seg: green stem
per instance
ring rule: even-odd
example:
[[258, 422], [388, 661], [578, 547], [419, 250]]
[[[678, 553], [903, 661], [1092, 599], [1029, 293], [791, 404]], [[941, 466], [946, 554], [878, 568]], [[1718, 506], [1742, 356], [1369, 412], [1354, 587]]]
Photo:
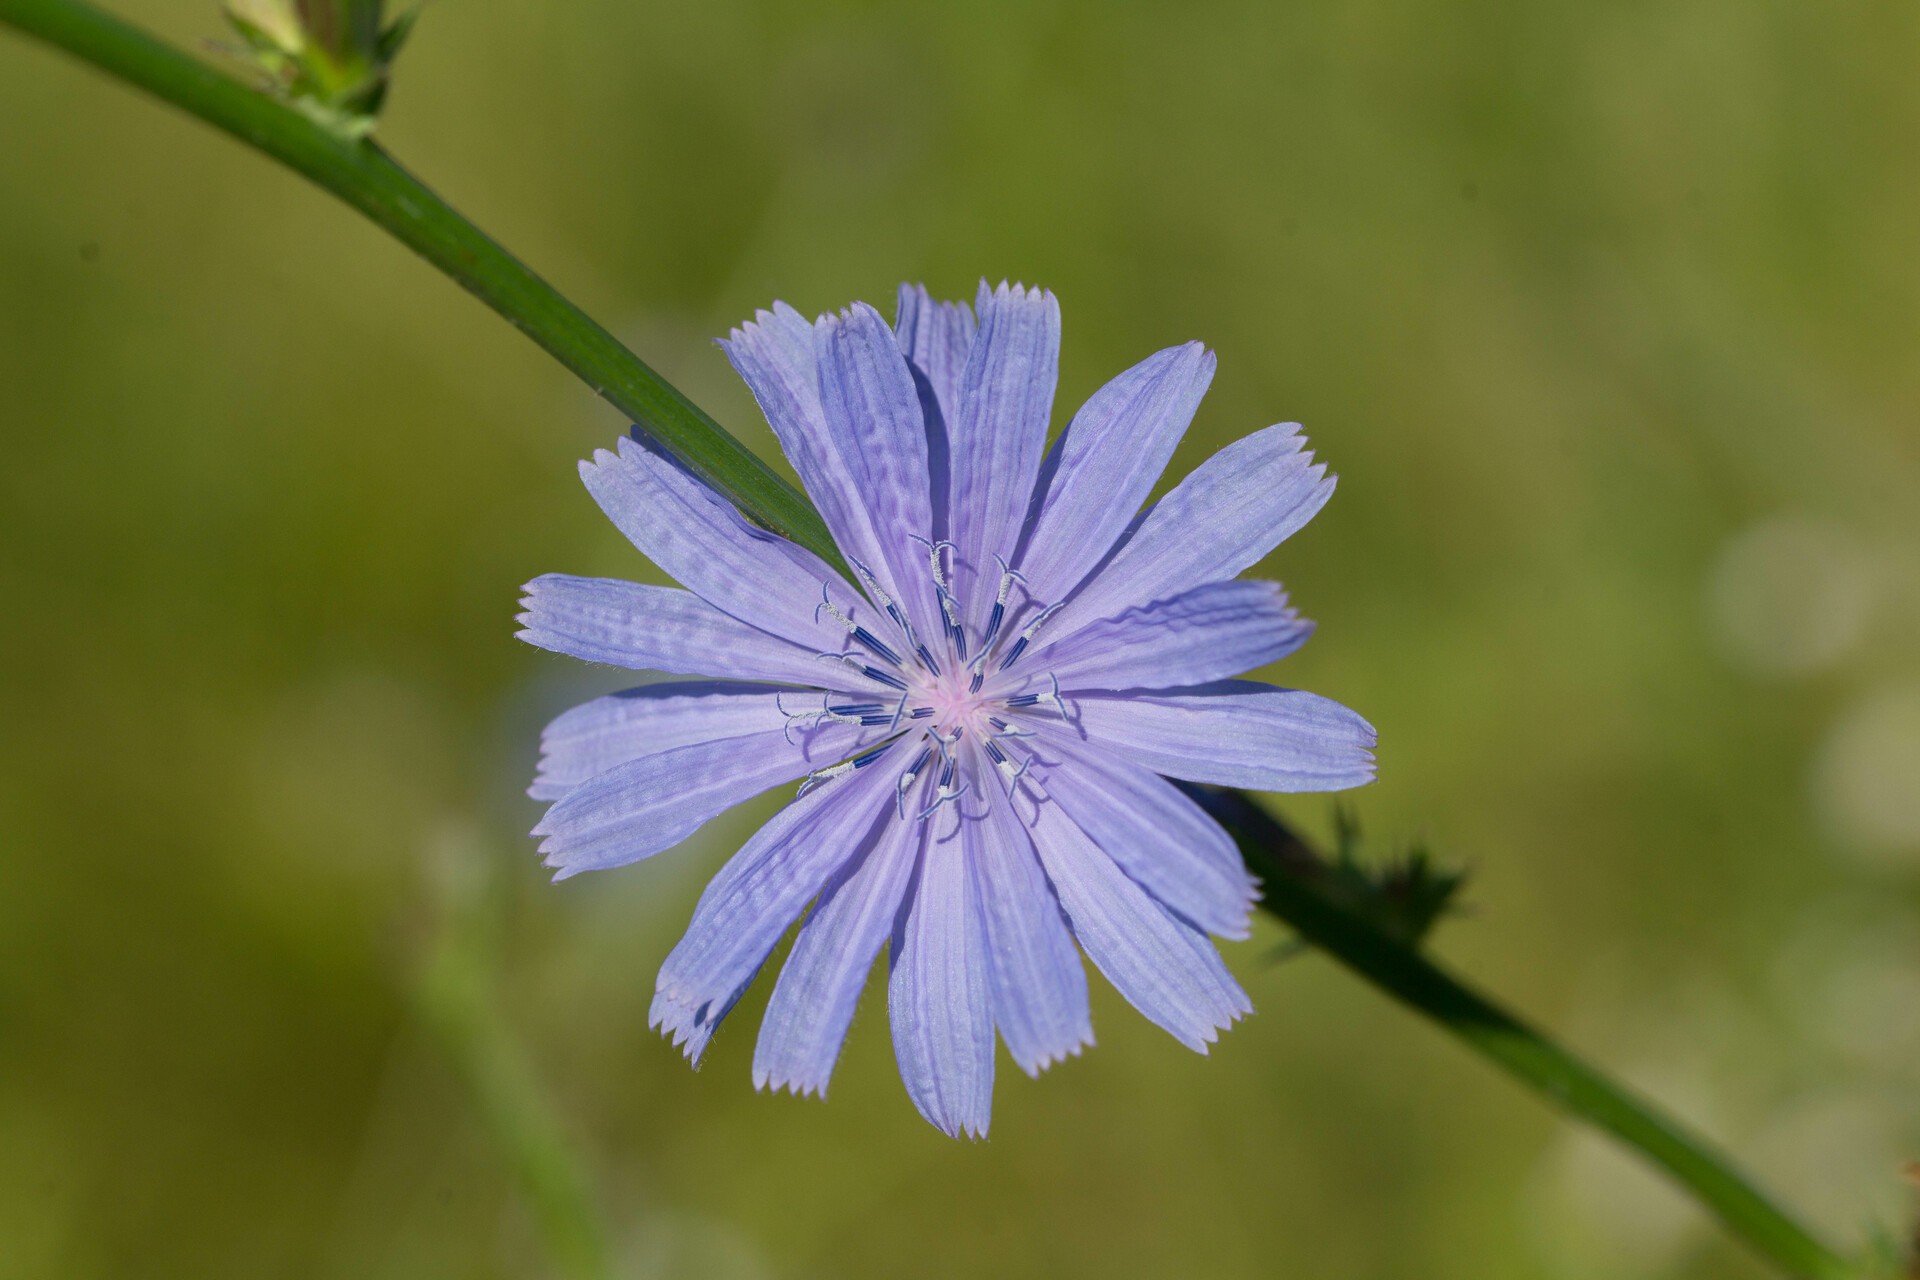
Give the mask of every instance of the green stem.
[[[821, 520], [804, 498], [593, 321], [371, 144], [342, 138], [284, 104], [211, 69], [78, 0], [0, 0], [0, 19], [150, 92], [271, 155], [361, 211], [526, 333], [748, 515], [838, 564], [840, 559]], [[1252, 867], [1265, 877], [1266, 908], [1308, 940], [1570, 1113], [1614, 1135], [1663, 1170], [1720, 1218], [1729, 1231], [1788, 1275], [1815, 1280], [1843, 1280], [1855, 1271], [1750, 1183], [1711, 1147], [1454, 978], [1409, 946], [1357, 915], [1300, 866], [1312, 853], [1243, 795], [1213, 792], [1205, 800], [1234, 831]]]
[[803, 496], [597, 323], [368, 141], [345, 138], [266, 93], [250, 88], [102, 11], [73, 0], [0, 0], [0, 22], [30, 33], [198, 117], [268, 154], [354, 207], [515, 325], [749, 516], [839, 566], [841, 560], [822, 519]]
[[1233, 833], [1251, 869], [1263, 879], [1263, 906], [1307, 940], [1410, 1008], [1433, 1021], [1560, 1108], [1613, 1135], [1671, 1176], [1754, 1250], [1792, 1275], [1817, 1280], [1845, 1280], [1858, 1272], [1764, 1194], [1711, 1145], [1438, 966], [1419, 951], [1392, 938], [1325, 889], [1317, 870], [1325, 864], [1299, 837], [1244, 794], [1211, 788], [1185, 788]]

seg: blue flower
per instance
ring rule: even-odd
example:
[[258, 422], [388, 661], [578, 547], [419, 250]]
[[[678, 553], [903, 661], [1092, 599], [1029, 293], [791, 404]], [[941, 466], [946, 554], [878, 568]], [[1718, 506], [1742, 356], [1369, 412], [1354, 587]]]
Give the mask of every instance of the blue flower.
[[548, 574], [526, 586], [523, 640], [591, 661], [703, 679], [646, 685], [575, 707], [548, 726], [533, 797], [554, 802], [534, 833], [558, 877], [635, 862], [675, 845], [725, 809], [779, 784], [800, 781], [799, 795], [719, 870], [659, 974], [650, 1020], [695, 1062], [790, 926], [813, 904], [772, 992], [753, 1061], [755, 1085], [823, 1095], [875, 955], [889, 948], [888, 1009], [900, 1072], [917, 1109], [948, 1135], [988, 1131], [996, 1029], [1017, 1064], [1031, 1075], [1093, 1043], [1082, 952], [1142, 1014], [1200, 1053], [1251, 1006], [1208, 937], [1245, 938], [1257, 889], [1229, 836], [1166, 778], [1275, 791], [1337, 790], [1371, 780], [1374, 731], [1359, 715], [1320, 696], [1231, 678], [1293, 653], [1311, 633], [1276, 583], [1235, 579], [1308, 521], [1334, 489], [1292, 423], [1267, 428], [1224, 448], [1141, 512], [1210, 383], [1215, 359], [1197, 342], [1156, 353], [1098, 390], [1047, 449], [1061, 322], [1051, 292], [983, 284], [973, 310], [903, 285], [894, 327], [864, 303], [811, 323], [780, 303], [721, 344], [758, 401], [858, 581], [759, 527], [641, 438], [580, 466], [588, 490], [623, 534], [687, 590]]

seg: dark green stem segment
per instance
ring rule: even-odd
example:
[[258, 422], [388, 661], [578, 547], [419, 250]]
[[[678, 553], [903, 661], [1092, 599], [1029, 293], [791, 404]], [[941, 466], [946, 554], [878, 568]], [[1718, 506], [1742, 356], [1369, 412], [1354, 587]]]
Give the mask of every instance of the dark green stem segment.
[[371, 143], [344, 137], [280, 101], [159, 42], [107, 13], [73, 0], [0, 0], [0, 21], [30, 33], [206, 121], [268, 154], [356, 208], [516, 326], [750, 517], [840, 566], [840, 557], [820, 516], [802, 495], [593, 320]]
[[[338, 135], [265, 93], [257, 92], [78, 0], [0, 0], [0, 21], [45, 40], [259, 148], [361, 211], [517, 326], [750, 517], [839, 564], [840, 558], [820, 517], [807, 500], [586, 315], [371, 144]], [[1668, 1173], [1717, 1215], [1731, 1232], [1788, 1274], [1814, 1280], [1843, 1280], [1856, 1272], [1737, 1173], [1723, 1156], [1442, 970], [1418, 951], [1355, 913], [1312, 872], [1319, 859], [1245, 795], [1207, 790], [1200, 797], [1234, 832], [1251, 866], [1265, 879], [1265, 907], [1299, 934], [1569, 1112], [1614, 1135]]]
[[1718, 1151], [1568, 1051], [1461, 982], [1416, 949], [1396, 941], [1346, 905], [1323, 885], [1325, 863], [1302, 839], [1244, 793], [1189, 786], [1184, 788], [1233, 834], [1252, 870], [1263, 879], [1263, 906], [1301, 936], [1413, 1010], [1430, 1019], [1563, 1110], [1611, 1134], [1670, 1175], [1722, 1221], [1731, 1232], [1791, 1275], [1816, 1280], [1842, 1280], [1860, 1274], [1757, 1189]]

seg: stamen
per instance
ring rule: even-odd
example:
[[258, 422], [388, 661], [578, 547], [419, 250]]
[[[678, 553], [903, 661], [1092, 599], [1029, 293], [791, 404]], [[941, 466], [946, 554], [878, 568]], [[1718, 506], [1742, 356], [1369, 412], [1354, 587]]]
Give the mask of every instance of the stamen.
[[[861, 712], [858, 707], [848, 708], [837, 708], [830, 705], [833, 693], [822, 693], [822, 710], [814, 714], [815, 723], [826, 721], [849, 724], [858, 724]], [[874, 704], [877, 711], [879, 704]]]
[[1043, 694], [1020, 694], [1005, 700], [1005, 705], [1010, 708], [1021, 708], [1050, 703], [1064, 716], [1064, 705], [1062, 701], [1057, 677], [1049, 672], [1050, 692]]
[[814, 619], [817, 623], [820, 613], [824, 610], [837, 623], [850, 633], [855, 629], [856, 625], [847, 613], [831, 601], [829, 594], [829, 584], [822, 582], [822, 603], [815, 608]]
[[863, 769], [886, 754], [892, 748], [893, 742], [887, 742], [872, 748], [854, 757], [849, 763], [853, 770]]
[[946, 570], [942, 564], [940, 557], [942, 551], [957, 551], [957, 545], [948, 540], [933, 541], [916, 535], [910, 535], [914, 541], [926, 547], [928, 551], [930, 571], [935, 584], [940, 591], [945, 592], [951, 588]]
[[854, 761], [848, 760], [811, 773], [803, 780], [796, 794], [796, 799], [804, 797], [822, 785], [850, 773], [855, 768]]
[[817, 623], [821, 611], [825, 611], [854, 641], [868, 649], [870, 653], [896, 666], [900, 665], [900, 658], [897, 653], [863, 626], [857, 623], [828, 597], [828, 584], [822, 583], [822, 603], [816, 607], [814, 616]]
[[877, 638], [866, 627], [855, 627], [851, 634], [853, 639], [866, 647], [875, 655], [896, 666], [900, 665], [901, 659], [895, 651]]
[[1004, 659], [1000, 662], [999, 671], [1005, 671], [1026, 651], [1041, 626], [1064, 605], [1064, 601], [1045, 608], [1024, 628]]
[[971, 788], [970, 780], [956, 790], [944, 784], [938, 787], [935, 801], [917, 816], [916, 821], [924, 822], [945, 805], [958, 800], [969, 792]]
[[1032, 761], [1030, 756], [1022, 760], [1017, 766], [1001, 749], [995, 741], [989, 739], [983, 744], [987, 753], [1009, 785], [1016, 783], [1030, 768]]
[[[936, 594], [949, 640], [963, 664], [967, 659], [967, 647], [956, 600], [952, 597], [950, 573], [941, 560], [941, 551], [957, 552], [957, 545], [947, 540], [932, 541], [912, 534], [914, 540], [927, 547], [930, 571], [936, 590]], [[930, 662], [930, 655], [922, 655]]]
[[[858, 723], [859, 706], [827, 706], [834, 696], [829, 693], [820, 694], [820, 709], [813, 712], [789, 712], [781, 702], [781, 696], [791, 693], [791, 689], [778, 689], [774, 694], [774, 709], [788, 720], [780, 728], [780, 736], [787, 740], [787, 747], [800, 747], [793, 739], [793, 728], [810, 729], [829, 719], [834, 723]], [[873, 710], [880, 710], [877, 701]]]
[[924, 745], [920, 752], [897, 780], [896, 791], [896, 807], [901, 820], [905, 821], [906, 815], [905, 805], [907, 792], [917, 779], [919, 772], [933, 753], [932, 747]]
[[810, 773], [803, 781], [796, 795], [796, 799], [805, 796], [822, 785], [866, 767], [887, 753], [894, 744], [890, 740], [849, 759]]
[[823, 719], [833, 718], [825, 707], [825, 702], [831, 698], [832, 694], [823, 694], [823, 706], [821, 710], [798, 712], [788, 712], [780, 701], [783, 694], [790, 691], [780, 690], [775, 693], [776, 708], [785, 718], [783, 729], [783, 737], [789, 746], [797, 746], [791, 733], [796, 726], [805, 729], [816, 727]]
[[[911, 644], [915, 641], [914, 631], [904, 614], [888, 594], [881, 588], [871, 570], [857, 558], [848, 557], [848, 562], [855, 570], [868, 593], [900, 628]], [[899, 657], [890, 650], [885, 650], [884, 656], [898, 666]]]
[[866, 664], [861, 661], [861, 656], [853, 653], [823, 653], [815, 656], [824, 660], [845, 663], [869, 678], [899, 691], [905, 691], [908, 687], [904, 681], [895, 675]]
[[1024, 585], [1026, 580], [1018, 571], [1011, 569], [1003, 558], [995, 552], [994, 557], [1001, 570], [995, 603], [992, 607], [981, 645], [982, 655], [990, 648], [998, 634], [1007, 612], [1006, 606], [1013, 582], [1018, 581]]
[[957, 800], [969, 792], [972, 783], [969, 779], [956, 789], [952, 786], [958, 767], [957, 757], [951, 748], [958, 744], [964, 735], [964, 729], [956, 728], [950, 738], [943, 738], [936, 729], [930, 735], [939, 748], [942, 760], [942, 766], [936, 786], [936, 800], [919, 814], [916, 821], [925, 821], [944, 805]]

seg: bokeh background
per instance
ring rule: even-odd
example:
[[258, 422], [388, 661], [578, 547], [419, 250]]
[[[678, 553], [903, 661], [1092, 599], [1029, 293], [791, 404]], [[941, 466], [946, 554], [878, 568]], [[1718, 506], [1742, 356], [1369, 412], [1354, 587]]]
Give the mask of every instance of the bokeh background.
[[[1269, 562], [1322, 630], [1279, 676], [1356, 706], [1382, 729], [1381, 781], [1351, 799], [1379, 856], [1419, 839], [1474, 870], [1467, 913], [1440, 930], [1442, 956], [1711, 1133], [1841, 1240], [1909, 1213], [1899, 1162], [1920, 1153], [1920, 17], [1912, 3], [1539, 5], [1516, 0], [1197, 4], [440, 2], [406, 51], [381, 135], [404, 159], [761, 450], [772, 440], [709, 338], [776, 296], [815, 312], [916, 279], [967, 297], [982, 274], [1051, 285], [1066, 314], [1059, 413], [1150, 350], [1195, 337], [1218, 348], [1221, 373], [1174, 470], [1272, 420], [1300, 419], [1343, 479], [1332, 506]], [[705, 879], [776, 797], [646, 865], [549, 885], [524, 834], [539, 812], [522, 794], [544, 718], [623, 679], [515, 643], [515, 587], [542, 571], [650, 575], [580, 490], [573, 464], [624, 424], [531, 344], [343, 208], [226, 139], [11, 35], [0, 38], [0, 1115], [0, 1277], [537, 1277], [587, 1274], [597, 1229], [620, 1276], [1754, 1277], [1763, 1274], [1679, 1196], [1318, 956], [1276, 962], [1277, 927], [1227, 951], [1260, 1012], [1200, 1059], [1097, 992], [1098, 1050], [1031, 1082], [1002, 1060], [991, 1141], [954, 1144], [917, 1119], [895, 1077], [879, 991], [870, 990], [827, 1104], [754, 1094], [748, 1068], [764, 982], [696, 1075], [644, 1026], [653, 975]], [[116, 8], [187, 44], [219, 33], [207, 0], [126, 0]], [[1325, 833], [1330, 800], [1292, 796], [1279, 809]]]

